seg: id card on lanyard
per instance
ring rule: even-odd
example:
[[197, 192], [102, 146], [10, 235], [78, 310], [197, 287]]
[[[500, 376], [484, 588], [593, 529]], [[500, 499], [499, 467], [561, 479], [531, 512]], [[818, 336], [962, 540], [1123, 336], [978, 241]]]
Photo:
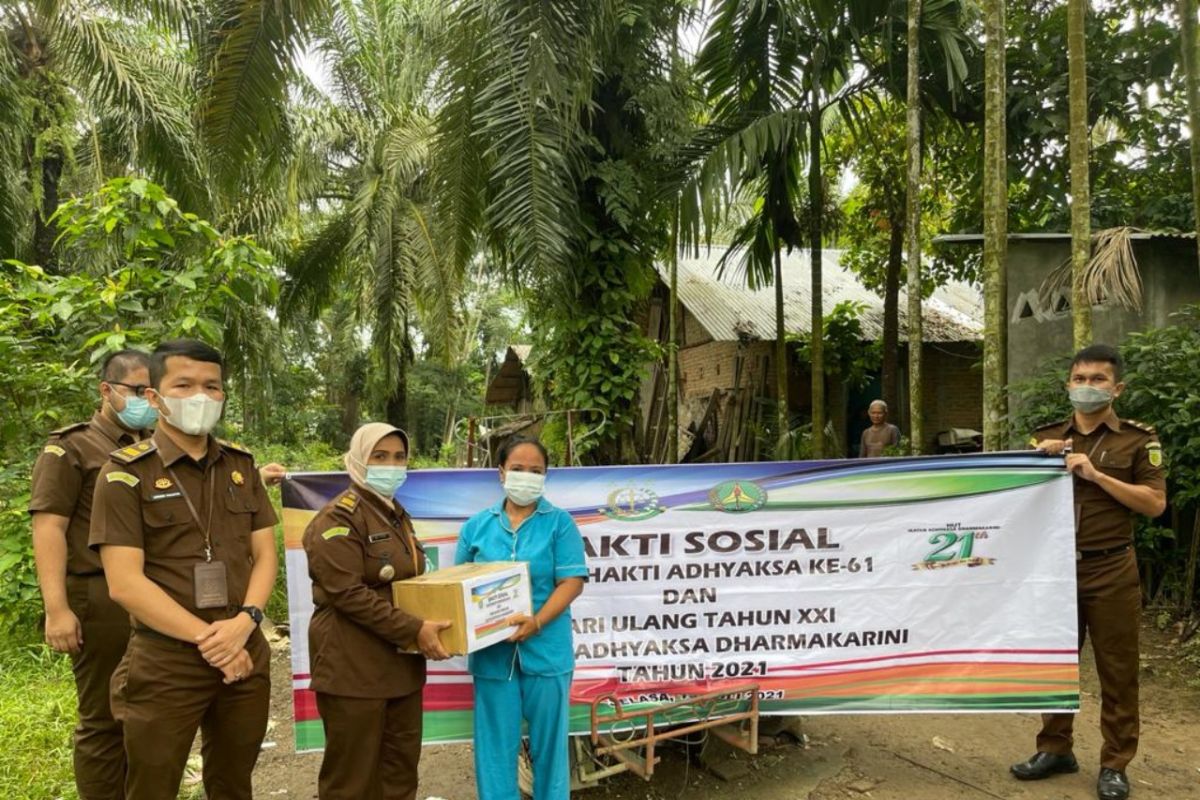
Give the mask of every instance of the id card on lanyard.
[[203, 535], [205, 562], [194, 564], [193, 571], [193, 588], [194, 602], [197, 609], [225, 608], [229, 603], [229, 598], [226, 565], [221, 561], [214, 561], [212, 557], [211, 526], [215, 492], [215, 471], [210, 468], [209, 477], [207, 519], [203, 522], [183, 483], [173, 469], [168, 467], [167, 471], [171, 476], [183, 497], [193, 519]]

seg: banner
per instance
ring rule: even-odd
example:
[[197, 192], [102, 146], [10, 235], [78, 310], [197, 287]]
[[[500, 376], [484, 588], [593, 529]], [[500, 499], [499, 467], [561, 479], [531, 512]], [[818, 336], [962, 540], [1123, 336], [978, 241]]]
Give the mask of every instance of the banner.
[[[680, 693], [757, 683], [762, 714], [1077, 711], [1079, 700], [1072, 485], [1061, 461], [1029, 452], [879, 460], [563, 468], [550, 470], [546, 498], [573, 515], [584, 537], [591, 578], [572, 608], [576, 654], [572, 699], [572, 733], [588, 734], [591, 701], [612, 692], [641, 708], [668, 702]], [[313, 598], [300, 536], [315, 512], [349, 485], [344, 472], [290, 475], [283, 486], [297, 752], [322, 748], [323, 734], [309, 680], [307, 634]], [[397, 496], [412, 516], [432, 569], [452, 564], [457, 533], [464, 520], [502, 497], [496, 470], [489, 470], [414, 470]], [[425, 742], [469, 740], [473, 694], [463, 659], [431, 663], [425, 695]]]

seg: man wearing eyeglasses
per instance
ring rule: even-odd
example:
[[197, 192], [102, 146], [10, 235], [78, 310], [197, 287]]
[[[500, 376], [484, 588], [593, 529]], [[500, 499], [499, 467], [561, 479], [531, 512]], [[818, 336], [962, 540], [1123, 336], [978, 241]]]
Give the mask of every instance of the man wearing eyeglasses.
[[149, 384], [149, 355], [132, 349], [110, 354], [103, 362], [99, 376], [100, 407], [90, 420], [55, 430], [41, 452], [33, 468], [30, 504], [35, 562], [45, 610], [45, 640], [54, 649], [71, 655], [77, 690], [78, 722], [74, 736], [74, 765], [78, 794], [82, 800], [123, 798], [126, 765], [121, 726], [111, 715], [108, 681], [124, 653], [130, 634], [128, 613], [110, 599], [99, 555], [88, 547], [93, 490], [100, 468], [109, 461], [111, 452], [146, 438], [158, 415], [142, 395]]

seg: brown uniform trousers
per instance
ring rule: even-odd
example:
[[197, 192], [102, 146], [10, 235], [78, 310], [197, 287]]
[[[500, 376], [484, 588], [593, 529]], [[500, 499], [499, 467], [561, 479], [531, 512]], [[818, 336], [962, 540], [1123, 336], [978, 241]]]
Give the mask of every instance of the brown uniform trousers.
[[76, 784], [81, 800], [118, 800], [124, 797], [126, 762], [121, 724], [115, 719], [111, 710], [109, 693], [111, 676], [124, 655], [130, 635], [129, 617], [126, 611], [110, 599], [103, 573], [86, 576], [67, 575], [68, 601], [80, 624], [84, 645], [77, 654], [71, 656], [78, 701], [78, 721], [75, 729], [73, 762]]
[[422, 688], [425, 682], [425, 659], [422, 655], [399, 652], [412, 646], [423, 622], [391, 606], [390, 583], [424, 572], [424, 557], [414, 537], [412, 523], [404, 510], [367, 490], [353, 489], [342, 493], [317, 514], [303, 534], [313, 584], [315, 610], [310, 627], [312, 684], [325, 732], [325, 749], [318, 786], [321, 800], [413, 800], [416, 796], [422, 732]]
[[92, 500], [97, 475], [114, 448], [135, 443], [140, 437], [97, 412], [90, 421], [55, 431], [35, 464], [31, 485], [30, 511], [50, 513], [70, 518], [66, 533], [68, 553], [66, 583], [68, 605], [79, 621], [84, 644], [80, 651], [70, 657], [77, 691], [78, 719], [74, 734], [73, 761], [76, 786], [81, 800], [119, 800], [124, 797], [126, 763], [121, 725], [112, 715], [109, 696], [110, 679], [125, 651], [130, 634], [129, 615], [110, 598], [98, 556], [87, 548]]
[[[144, 574], [176, 603], [206, 623], [238, 616], [252, 572], [251, 533], [270, 527], [277, 521], [250, 454], [210, 437], [209, 448], [201, 463], [192, 459], [159, 430], [151, 441], [115, 452], [97, 479], [89, 544], [94, 548], [110, 545], [139, 548], [144, 552]], [[133, 636], [111, 682], [113, 715], [124, 724], [127, 762], [126, 797], [130, 800], [174, 800], [197, 728], [202, 731], [203, 776], [207, 800], [252, 800], [252, 772], [266, 731], [270, 695], [269, 649], [261, 632], [254, 631], [245, 645], [255, 664], [250, 676], [226, 686], [221, 671], [207, 664], [194, 643], [172, 639], [135, 622]], [[205, 560], [205, 537], [188, 504], [189, 498], [202, 519], [210, 519], [212, 558], [226, 565], [228, 605], [200, 609], [194, 603], [193, 568]]]
[[[1136, 754], [1140, 728], [1138, 698], [1139, 638], [1141, 591], [1137, 562], [1132, 546], [1133, 514], [1095, 483], [1075, 477], [1076, 542], [1082, 558], [1076, 562], [1079, 647], [1090, 636], [1101, 688], [1101, 766], [1123, 771]], [[1072, 438], [1073, 452], [1087, 454], [1096, 469], [1124, 482], [1165, 490], [1160, 444], [1152, 429], [1135, 422], [1120, 420], [1112, 413], [1098, 428], [1085, 435], [1074, 429], [1073, 419], [1038, 429], [1034, 440]], [[1072, 752], [1074, 714], [1046, 714], [1037, 741], [1037, 751], [1064, 755]], [[1109, 550], [1119, 550], [1107, 555], [1094, 556]]]
[[123, 723], [131, 764], [126, 790], [129, 798], [175, 800], [197, 727], [202, 733], [203, 782], [208, 800], [252, 800], [249, 777], [253, 770], [264, 738], [269, 712], [269, 647], [260, 631], [255, 631], [245, 645], [254, 662], [254, 671], [248, 678], [225, 686], [221, 672], [206, 663], [196, 646], [143, 629], [134, 631], [127, 654], [112, 677], [112, 705], [115, 716]]
[[[1104, 741], [1101, 752], [1101, 766], [1123, 770], [1136, 754], [1139, 737], [1138, 683], [1141, 589], [1136, 558], [1131, 549], [1116, 555], [1079, 562], [1077, 576], [1079, 647], [1090, 634], [1101, 687], [1101, 729]], [[1074, 713], [1043, 714], [1043, 727], [1037, 738], [1037, 751], [1064, 755], [1072, 752]]]

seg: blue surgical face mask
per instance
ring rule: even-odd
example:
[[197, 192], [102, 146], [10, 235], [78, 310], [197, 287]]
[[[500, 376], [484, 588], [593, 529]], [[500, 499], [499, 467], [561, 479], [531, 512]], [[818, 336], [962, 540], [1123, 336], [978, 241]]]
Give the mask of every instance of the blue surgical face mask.
[[154, 425], [158, 418], [158, 413], [144, 397], [129, 396], [125, 398], [125, 408], [115, 412], [121, 424], [125, 427], [132, 430], [144, 430]]
[[1091, 386], [1082, 385], [1070, 387], [1068, 391], [1070, 401], [1075, 409], [1083, 413], [1093, 413], [1101, 410], [1110, 405], [1114, 399], [1111, 390], [1095, 388]]
[[396, 491], [405, 483], [407, 475], [407, 466], [368, 466], [366, 470], [365, 484], [382, 495], [389, 498], [393, 497]]

